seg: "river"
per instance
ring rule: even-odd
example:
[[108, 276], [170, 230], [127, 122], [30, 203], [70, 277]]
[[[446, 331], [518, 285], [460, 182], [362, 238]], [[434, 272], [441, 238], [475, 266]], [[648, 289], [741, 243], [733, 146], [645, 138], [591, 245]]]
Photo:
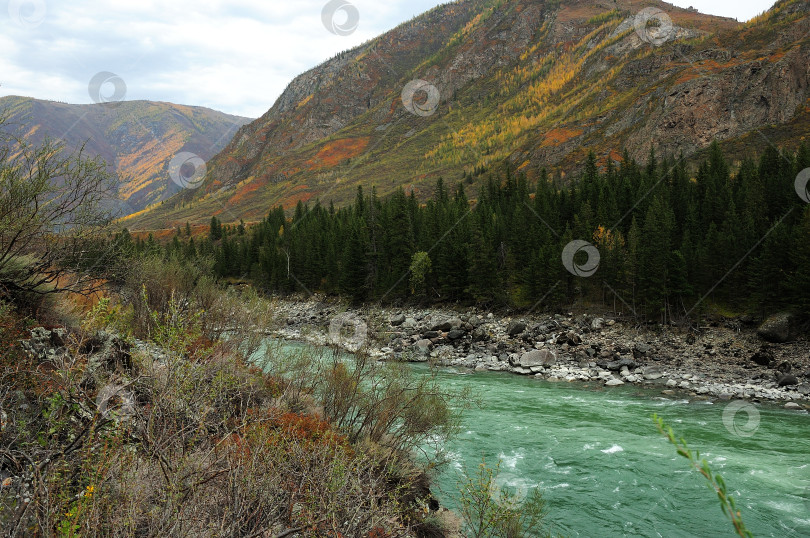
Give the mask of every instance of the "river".
[[[626, 386], [607, 389], [594, 385], [545, 382], [512, 374], [441, 369], [438, 375], [443, 386], [454, 389], [469, 387], [483, 405], [464, 412], [461, 433], [446, 444], [450, 463], [436, 479], [434, 492], [444, 506], [456, 507], [459, 473], [464, 465], [472, 469], [484, 459], [493, 467], [500, 459], [501, 471], [498, 482], [520, 493], [540, 487], [548, 506], [547, 522], [555, 533], [567, 536], [597, 537], [642, 536], [679, 537], [734, 536], [733, 528], [706, 482], [656, 429], [650, 415], [657, 413], [723, 476], [749, 530], [756, 536], [791, 537], [810, 536], [810, 416], [805, 412], [789, 411], [773, 406], [757, 406], [758, 418], [741, 411], [731, 423], [727, 402], [696, 401], [674, 396], [662, 397], [660, 390]], [[418, 371], [428, 372], [425, 366], [413, 366]]]

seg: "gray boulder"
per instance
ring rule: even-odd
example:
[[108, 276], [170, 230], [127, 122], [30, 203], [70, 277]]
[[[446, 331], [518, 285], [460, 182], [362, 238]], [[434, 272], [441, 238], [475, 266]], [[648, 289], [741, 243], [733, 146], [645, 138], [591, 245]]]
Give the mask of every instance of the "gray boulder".
[[450, 331], [453, 327], [451, 320], [446, 319], [440, 320], [432, 325], [431, 328], [432, 331], [438, 331], [445, 332]]
[[759, 337], [769, 342], [778, 343], [783, 343], [788, 341], [791, 336], [791, 329], [793, 321], [793, 314], [786, 312], [782, 312], [773, 315], [766, 319], [764, 323], [759, 328], [757, 332]]
[[794, 375], [789, 374], [783, 375], [779, 377], [778, 384], [781, 387], [799, 385], [799, 380]]
[[633, 353], [636, 358], [645, 356], [651, 351], [651, 347], [644, 343], [638, 343], [634, 346]]
[[527, 325], [523, 322], [517, 321], [513, 321], [508, 325], [507, 332], [508, 336], [516, 336], [522, 333], [526, 330]]
[[605, 383], [605, 386], [611, 387], [616, 386], [620, 386], [626, 384], [622, 381], [614, 378], [610, 380]]
[[399, 326], [403, 324], [406, 320], [406, 316], [404, 314], [400, 314], [390, 319], [390, 324], [393, 326]]
[[643, 374], [645, 380], [657, 380], [663, 378], [663, 372], [659, 368], [655, 367], [646, 367]]
[[533, 350], [525, 353], [520, 357], [519, 364], [521, 367], [528, 368], [539, 366], [550, 366], [556, 364], [557, 360], [556, 354], [552, 351], [547, 349], [543, 349], [539, 350]]
[[458, 340], [462, 338], [464, 336], [465, 332], [461, 330], [455, 329], [449, 332], [447, 336], [450, 340]]
[[85, 372], [86, 377], [92, 376], [101, 370], [108, 372], [113, 372], [118, 370], [131, 371], [133, 367], [130, 344], [116, 335], [104, 331], [100, 331], [82, 345], [81, 352], [90, 353], [87, 368]]
[[429, 354], [433, 344], [430, 340], [425, 339], [417, 341], [414, 345], [414, 348], [419, 352], [425, 355]]

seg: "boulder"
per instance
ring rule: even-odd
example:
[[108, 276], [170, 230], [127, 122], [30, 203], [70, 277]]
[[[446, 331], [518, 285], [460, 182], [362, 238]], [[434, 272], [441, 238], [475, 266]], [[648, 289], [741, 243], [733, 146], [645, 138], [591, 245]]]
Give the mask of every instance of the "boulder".
[[624, 385], [625, 383], [619, 379], [614, 379], [608, 380], [605, 384], [605, 386], [611, 387]]
[[399, 326], [406, 322], [406, 317], [404, 314], [400, 314], [390, 319], [390, 324], [393, 326]]
[[513, 321], [508, 325], [507, 332], [508, 336], [514, 336], [518, 335], [522, 333], [526, 330], [527, 325], [523, 322], [517, 321]]
[[520, 367], [529, 368], [540, 366], [550, 366], [556, 364], [557, 360], [556, 354], [552, 350], [543, 349], [541, 350], [533, 350], [522, 354], [519, 361]]
[[582, 342], [581, 336], [573, 331], [568, 331], [568, 332], [560, 334], [555, 342], [559, 345], [567, 344], [571, 346], [575, 346], [581, 344]]
[[645, 356], [651, 351], [651, 347], [647, 344], [643, 343], [638, 343], [634, 346], [633, 353], [636, 358]]
[[783, 343], [788, 341], [791, 336], [791, 328], [793, 321], [793, 314], [786, 312], [782, 312], [773, 315], [766, 319], [757, 331], [759, 337], [769, 342], [778, 343]]
[[431, 331], [438, 331], [445, 332], [450, 331], [453, 327], [451, 322], [448, 318], [443, 320], [439, 320], [431, 326]]
[[416, 329], [417, 325], [417, 321], [413, 318], [409, 317], [403, 322], [402, 327], [405, 329], [411, 330]]
[[800, 410], [803, 408], [797, 403], [793, 402], [789, 402], [784, 405], [785, 410], [786, 409], [791, 410]]
[[602, 318], [596, 318], [592, 321], [590, 326], [591, 330], [597, 331], [603, 329], [605, 324], [605, 320]]
[[449, 332], [447, 336], [449, 340], [458, 340], [462, 338], [465, 334], [464, 330], [454, 329]]
[[421, 353], [425, 355], [429, 354], [433, 344], [432, 344], [431, 340], [423, 339], [418, 341], [414, 344], [414, 348]]
[[426, 331], [423, 335], [424, 340], [425, 339], [431, 339], [438, 338], [441, 334], [437, 331]]
[[772, 353], [767, 346], [762, 346], [755, 354], [751, 356], [751, 360], [755, 363], [761, 366], [768, 366], [774, 361], [774, 357]]
[[786, 374], [779, 377], [778, 384], [781, 387], [798, 385], [799, 381], [795, 376], [790, 374]]
[[487, 331], [481, 327], [477, 327], [479, 328], [474, 329], [472, 333], [472, 338], [474, 342], [478, 342], [485, 341], [489, 339], [489, 335]]
[[81, 351], [91, 355], [88, 360], [87, 368], [85, 372], [86, 378], [91, 376], [101, 369], [110, 372], [120, 369], [127, 371], [131, 370], [133, 366], [130, 352], [131, 348], [130, 344], [116, 335], [104, 331], [100, 331], [82, 345]]
[[636, 362], [628, 357], [624, 357], [619, 360], [617, 364], [619, 369], [626, 367], [630, 369], [634, 369], [636, 366]]
[[657, 380], [663, 378], [663, 372], [659, 368], [655, 367], [649, 367], [644, 369], [644, 374], [643, 372], [644, 379], [649, 380]]

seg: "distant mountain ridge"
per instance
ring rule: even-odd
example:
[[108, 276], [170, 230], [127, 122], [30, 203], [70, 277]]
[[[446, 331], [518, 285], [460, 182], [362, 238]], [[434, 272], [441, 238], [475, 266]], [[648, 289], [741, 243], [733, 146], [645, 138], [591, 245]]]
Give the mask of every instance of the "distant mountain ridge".
[[[595, 151], [601, 165], [622, 159], [622, 148], [632, 157], [643, 161], [653, 148], [658, 153], [694, 157], [717, 138], [733, 156], [760, 150], [765, 143], [795, 145], [810, 127], [810, 24], [808, 0], [781, 0], [766, 14], [746, 24], [677, 7], [655, 0], [465, 0], [438, 7], [353, 50], [347, 51], [295, 78], [267, 114], [240, 129], [229, 145], [209, 162], [205, 184], [131, 220], [134, 228], [164, 228], [190, 221], [202, 223], [214, 214], [227, 221], [260, 219], [275, 203], [290, 208], [299, 200], [350, 202], [358, 185], [375, 186], [382, 196], [401, 186], [428, 195], [439, 176], [455, 183], [463, 178], [475, 184], [482, 169], [505, 163], [535, 180], [543, 167], [562, 175], [580, 168], [588, 151]], [[413, 114], [403, 103], [403, 90], [415, 79], [435, 88], [436, 103], [425, 102], [424, 92], [415, 95], [421, 106], [436, 107], [425, 114]]]
[[88, 154], [102, 156], [119, 179], [119, 196], [123, 213], [129, 214], [166, 199], [180, 191], [181, 186], [172, 181], [168, 170], [170, 161], [180, 152], [191, 152], [206, 161], [223, 149], [237, 130], [251, 120], [201, 107], [193, 107], [161, 102], [141, 101], [125, 101], [112, 106], [94, 105], [75, 105], [15, 96], [0, 97], [0, 112], [7, 115], [6, 129], [12, 131], [33, 143], [39, 143], [47, 136], [64, 141], [69, 148], [75, 149], [84, 144]]

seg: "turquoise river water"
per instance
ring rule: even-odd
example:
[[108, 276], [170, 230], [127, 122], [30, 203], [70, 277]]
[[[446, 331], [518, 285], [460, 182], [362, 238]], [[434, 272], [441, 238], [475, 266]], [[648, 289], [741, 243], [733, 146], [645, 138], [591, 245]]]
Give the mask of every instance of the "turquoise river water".
[[[724, 425], [723, 414], [728, 402], [691, 401], [684, 397], [662, 397], [660, 390], [624, 386], [605, 390], [597, 385], [552, 383], [511, 374], [444, 369], [438, 372], [441, 384], [452, 389], [470, 388], [483, 405], [464, 412], [462, 432], [445, 446], [450, 462], [437, 478], [434, 491], [444, 506], [455, 507], [461, 469], [466, 465], [472, 471], [484, 458], [491, 467], [501, 461], [498, 483], [520, 494], [539, 487], [548, 504], [547, 522], [554, 533], [565, 536], [600, 537], [638, 536], [653, 537], [734, 537], [733, 527], [721, 510], [715, 494], [695, 470], [657, 430], [650, 416], [656, 412], [723, 476], [749, 530], [756, 536], [789, 537], [810, 536], [810, 415], [766, 405], [758, 406], [759, 424], [748, 438], [733, 433]], [[748, 414], [741, 413], [743, 433], [749, 434]], [[415, 370], [427, 373], [426, 367], [415, 366]]]

